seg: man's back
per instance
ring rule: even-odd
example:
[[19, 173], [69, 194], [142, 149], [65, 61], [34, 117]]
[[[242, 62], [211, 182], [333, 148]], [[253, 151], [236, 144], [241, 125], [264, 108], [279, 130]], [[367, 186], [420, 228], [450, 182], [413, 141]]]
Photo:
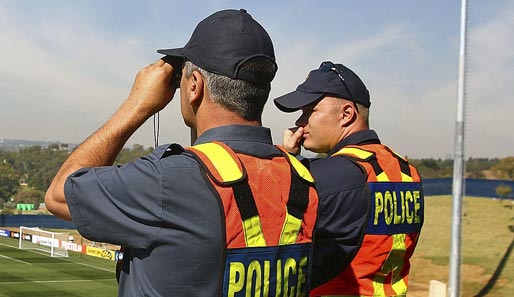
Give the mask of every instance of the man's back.
[[[136, 161], [127, 166], [80, 170], [68, 180], [66, 193], [75, 223], [82, 234], [94, 240], [111, 242], [130, 247], [126, 249], [120, 280], [119, 296], [169, 296], [171, 291], [176, 296], [218, 296], [221, 290], [226, 251], [226, 222], [222, 202], [213, 190], [213, 186], [208, 180], [206, 172], [191, 154], [180, 151], [179, 147], [172, 145], [167, 151], [165, 146], [158, 148], [154, 154]], [[271, 137], [268, 128], [245, 126], [227, 126], [206, 131], [195, 144], [207, 143], [214, 140], [224, 142], [237, 152], [254, 157], [268, 159], [282, 156], [280, 150], [271, 144]], [[268, 191], [280, 193], [284, 188], [288, 194], [289, 185], [284, 186], [283, 180], [274, 179], [275, 169], [263, 168], [258, 174], [268, 178], [266, 185]], [[283, 223], [283, 219], [269, 214], [266, 209], [259, 209], [259, 213], [266, 215], [263, 233], [268, 235], [270, 219]], [[265, 203], [284, 209], [287, 197], [271, 195]], [[309, 243], [314, 221], [315, 207], [310, 205], [308, 227], [302, 231], [307, 232]], [[286, 161], [280, 169], [290, 173], [290, 168]], [[281, 224], [274, 224], [274, 228], [280, 228]], [[74, 199], [77, 195], [83, 199]]]
[[[333, 153], [331, 158], [347, 158], [364, 168], [370, 193], [367, 203], [370, 204], [368, 213], [365, 217], [364, 234], [358, 248], [350, 258], [350, 265], [342, 259], [334, 265], [342, 264], [337, 272], [337, 266], [326, 263], [315, 263], [326, 253], [333, 257], [337, 255], [327, 249], [316, 245], [315, 253], [313, 285], [318, 287], [312, 290], [312, 295], [316, 296], [333, 294], [338, 295], [358, 296], [362, 295], [385, 296], [403, 296], [407, 291], [407, 277], [410, 266], [409, 259], [413, 252], [417, 242], [423, 221], [423, 198], [419, 176], [416, 170], [404, 159], [382, 144], [373, 144], [349, 145], [343, 147], [337, 152]], [[320, 280], [316, 275], [319, 268], [332, 267], [332, 275], [324, 276], [323, 284], [315, 283]], [[330, 230], [339, 226], [333, 218], [321, 229]], [[325, 241], [337, 238], [332, 234], [325, 235], [321, 232], [321, 240]], [[326, 202], [324, 196], [320, 195], [321, 206]], [[348, 243], [342, 243], [342, 247], [348, 247]], [[339, 274], [333, 276], [334, 271]], [[325, 216], [320, 212], [320, 217]]]

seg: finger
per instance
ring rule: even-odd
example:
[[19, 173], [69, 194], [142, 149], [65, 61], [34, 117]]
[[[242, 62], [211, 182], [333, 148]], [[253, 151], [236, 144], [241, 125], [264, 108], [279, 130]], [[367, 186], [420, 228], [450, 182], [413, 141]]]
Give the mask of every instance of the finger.
[[168, 64], [162, 59], [158, 59], [153, 65], [161, 67], [162, 66], [165, 64]]
[[302, 136], [304, 132], [304, 128], [302, 127], [296, 127], [295, 131], [294, 132], [295, 136]]
[[172, 65], [168, 63], [164, 63], [164, 64], [160, 66], [162, 68], [168, 71], [169, 72], [173, 71], [171, 70], [176, 71]]
[[297, 131], [299, 127], [290, 127], [292, 128], [287, 128], [288, 132], [289, 130], [291, 134], [293, 134]]

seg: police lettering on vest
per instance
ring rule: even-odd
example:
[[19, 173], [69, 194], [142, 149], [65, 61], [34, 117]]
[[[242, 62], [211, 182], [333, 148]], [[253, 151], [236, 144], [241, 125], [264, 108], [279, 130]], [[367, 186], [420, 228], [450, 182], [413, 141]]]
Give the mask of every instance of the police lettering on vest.
[[423, 202], [421, 194], [421, 183], [405, 183], [385, 182], [375, 183], [371, 182], [369, 185], [372, 200], [370, 216], [367, 226], [367, 234], [387, 234], [410, 233], [418, 232], [421, 228], [423, 220]]
[[308, 263], [310, 248], [305, 246], [290, 245], [283, 246], [256, 248], [250, 248], [251, 256], [248, 256], [248, 249], [229, 249], [227, 252], [226, 264], [224, 276], [223, 288], [224, 296], [261, 296], [265, 297], [270, 296], [305, 296], [308, 277]]

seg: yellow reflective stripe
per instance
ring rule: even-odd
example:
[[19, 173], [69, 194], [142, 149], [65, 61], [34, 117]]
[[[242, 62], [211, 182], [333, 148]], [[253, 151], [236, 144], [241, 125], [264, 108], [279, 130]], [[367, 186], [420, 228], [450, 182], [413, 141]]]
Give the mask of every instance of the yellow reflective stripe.
[[390, 180], [386, 173], [385, 172], [384, 170], [383, 172], [378, 175], [377, 176], [377, 181], [382, 182], [389, 182]]
[[293, 156], [287, 153], [286, 155], [290, 161], [291, 164], [300, 177], [309, 182], [313, 183], [314, 179], [307, 168], [298, 160]]
[[402, 172], [401, 174], [402, 182], [412, 182], [413, 180], [413, 178], [411, 176], [407, 175]]
[[255, 247], [266, 246], [266, 242], [263, 235], [261, 223], [258, 215], [256, 215], [244, 220], [243, 223], [243, 229], [245, 238], [246, 246], [249, 247]]
[[385, 277], [381, 273], [376, 275], [375, 276], [373, 281], [372, 281], [374, 292], [373, 296], [378, 297], [385, 297], [384, 282]]
[[352, 155], [356, 156], [361, 159], [366, 159], [372, 156], [373, 154], [374, 153], [370, 152], [357, 148], [349, 147], [345, 147], [335, 154], [339, 155], [338, 154]]
[[301, 228], [301, 220], [295, 217], [288, 213], [287, 213], [283, 228], [281, 234], [279, 241], [279, 245], [293, 244], [296, 243], [299, 232]]
[[407, 286], [401, 274], [404, 265], [406, 248], [405, 240], [406, 238], [406, 234], [394, 234], [393, 237], [393, 250], [400, 251], [403, 251], [396, 254], [396, 259], [393, 259], [393, 263], [397, 265], [393, 267], [392, 274], [393, 272], [392, 279], [392, 287], [396, 294], [402, 295], [407, 293]]
[[205, 154], [211, 162], [217, 171], [223, 182], [230, 182], [238, 180], [243, 177], [243, 172], [234, 159], [231, 154], [229, 154], [225, 148], [220, 145], [216, 143], [207, 143], [203, 144], [199, 144], [192, 147], [198, 150]]
[[372, 296], [381, 297], [386, 296], [384, 289], [385, 276], [390, 273], [392, 273], [392, 288], [395, 292], [395, 296], [405, 296], [407, 291], [407, 286], [401, 274], [404, 265], [406, 248], [405, 242], [406, 234], [392, 234], [393, 242], [393, 246], [387, 258], [382, 266], [381, 271], [376, 274], [373, 281], [374, 295]]

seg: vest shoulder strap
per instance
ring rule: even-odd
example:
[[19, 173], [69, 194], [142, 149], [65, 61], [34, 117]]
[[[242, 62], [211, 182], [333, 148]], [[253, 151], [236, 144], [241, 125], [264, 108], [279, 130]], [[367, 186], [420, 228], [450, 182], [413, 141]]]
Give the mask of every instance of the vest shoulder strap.
[[235, 199], [242, 221], [246, 246], [251, 247], [266, 246], [266, 242], [263, 233], [257, 208], [254, 197], [248, 182], [245, 168], [240, 159], [231, 148], [223, 143], [214, 141], [193, 146], [186, 149], [200, 163], [211, 179], [220, 186], [228, 186], [232, 187]]
[[246, 178], [246, 171], [240, 160], [232, 149], [225, 144], [220, 142], [210, 142], [193, 146], [186, 149], [202, 166], [213, 180], [220, 185], [230, 185], [238, 182]]
[[375, 153], [371, 151], [366, 150], [356, 146], [346, 146], [337, 152], [333, 154], [333, 156], [342, 155], [346, 156], [354, 160], [359, 161], [365, 162], [370, 160], [375, 157]]
[[[385, 182], [390, 181], [389, 177], [380, 165], [376, 156], [377, 156], [375, 152], [368, 150], [362, 148], [357, 146], [347, 146], [332, 155], [335, 156], [345, 156], [354, 161], [360, 163], [366, 163], [370, 165], [378, 181]], [[368, 173], [369, 178], [369, 172], [367, 169]]]
[[315, 181], [310, 172], [301, 162], [292, 155], [287, 152], [282, 146], [276, 145], [276, 147], [280, 150], [282, 154], [289, 163], [290, 164], [292, 169], [296, 176], [300, 178], [306, 182], [310, 184], [314, 184]]

